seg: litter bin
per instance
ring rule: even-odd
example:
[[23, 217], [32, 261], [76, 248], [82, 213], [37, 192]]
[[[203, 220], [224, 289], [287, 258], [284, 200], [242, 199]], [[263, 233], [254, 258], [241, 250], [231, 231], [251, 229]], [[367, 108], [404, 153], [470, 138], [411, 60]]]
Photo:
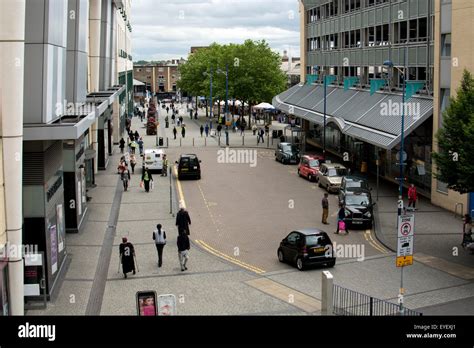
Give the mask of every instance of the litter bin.
[[169, 121], [166, 121], [165, 126], [165, 128], [169, 128]]
[[275, 139], [278, 137], [277, 130], [273, 130], [272, 133], [272, 138]]
[[159, 146], [163, 146], [163, 137], [159, 137], [159, 143], [158, 141]]

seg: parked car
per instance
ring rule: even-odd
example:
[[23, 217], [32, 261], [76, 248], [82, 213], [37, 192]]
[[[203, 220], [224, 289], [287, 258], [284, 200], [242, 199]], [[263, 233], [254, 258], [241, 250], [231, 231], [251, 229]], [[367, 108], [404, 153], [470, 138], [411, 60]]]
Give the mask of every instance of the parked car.
[[347, 169], [342, 164], [334, 163], [325, 163], [321, 165], [318, 173], [318, 177], [319, 187], [323, 187], [329, 192], [338, 192], [341, 186], [342, 178], [347, 175]]
[[277, 252], [278, 258], [280, 262], [289, 262], [296, 265], [297, 268], [301, 271], [310, 265], [321, 264], [325, 264], [329, 267], [333, 267], [336, 263], [336, 259], [334, 251], [332, 247], [332, 243], [326, 232], [313, 228], [294, 230], [286, 237], [281, 242]]
[[339, 195], [339, 200], [340, 202], [344, 200], [344, 195], [348, 192], [353, 192], [361, 190], [365, 190], [370, 191], [371, 189], [369, 186], [368, 182], [366, 179], [355, 176], [351, 176], [349, 175], [342, 178], [340, 190]]
[[376, 204], [372, 202], [371, 194], [369, 190], [360, 189], [356, 191], [346, 191], [344, 198], [342, 202], [345, 206], [345, 221], [347, 225], [352, 227], [359, 226], [363, 228], [372, 228], [373, 222], [373, 206]]
[[298, 163], [300, 159], [299, 151], [298, 146], [290, 143], [283, 142], [279, 144], [275, 152], [275, 161], [279, 161], [283, 164], [292, 163]]
[[298, 167], [298, 176], [307, 178], [310, 181], [316, 181], [317, 179], [320, 166], [324, 160], [323, 156], [317, 155], [303, 155], [301, 159], [300, 163]]
[[182, 154], [177, 162], [176, 160], [178, 175], [178, 180], [187, 177], [193, 177], [197, 179], [201, 179], [201, 169], [200, 164], [201, 162], [195, 154]]

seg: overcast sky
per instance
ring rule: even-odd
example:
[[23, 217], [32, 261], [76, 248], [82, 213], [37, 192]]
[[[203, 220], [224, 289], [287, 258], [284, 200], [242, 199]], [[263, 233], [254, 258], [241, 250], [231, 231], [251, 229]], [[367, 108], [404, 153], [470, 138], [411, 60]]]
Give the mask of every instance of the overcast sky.
[[213, 42], [221, 44], [234, 43], [242, 43], [247, 39], [259, 40], [264, 39], [268, 42], [271, 48], [281, 53], [286, 50], [294, 57], [299, 56], [299, 21], [298, 0], [132, 0], [132, 54], [134, 61], [143, 60], [166, 60], [174, 58], [187, 58], [191, 46], [207, 46]]

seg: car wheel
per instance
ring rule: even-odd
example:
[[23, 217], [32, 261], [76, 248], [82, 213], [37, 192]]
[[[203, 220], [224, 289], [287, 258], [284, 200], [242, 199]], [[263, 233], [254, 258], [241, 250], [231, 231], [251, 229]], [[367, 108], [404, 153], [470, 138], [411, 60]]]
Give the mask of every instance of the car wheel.
[[329, 184], [327, 184], [326, 186], [326, 190], [329, 194], [330, 191], [329, 188]]
[[282, 164], [286, 164], [286, 160], [283, 158], [282, 157], [281, 162]]
[[327, 264], [329, 268], [330, 267], [334, 267], [336, 262], [335, 258], [334, 260], [333, 260]]
[[284, 256], [282, 250], [279, 249], [278, 252], [278, 257], [279, 261], [283, 263], [285, 261]]
[[304, 265], [303, 261], [301, 257], [298, 257], [296, 261], [296, 268], [297, 266], [298, 270], [303, 271], [304, 269]]
[[320, 183], [318, 179], [318, 185], [321, 189], [322, 187], [321, 181]]
[[197, 180], [200, 180], [201, 178], [201, 174], [199, 174], [196, 176]]
[[313, 178], [311, 174], [308, 175], [308, 180], [311, 181], [313, 181]]

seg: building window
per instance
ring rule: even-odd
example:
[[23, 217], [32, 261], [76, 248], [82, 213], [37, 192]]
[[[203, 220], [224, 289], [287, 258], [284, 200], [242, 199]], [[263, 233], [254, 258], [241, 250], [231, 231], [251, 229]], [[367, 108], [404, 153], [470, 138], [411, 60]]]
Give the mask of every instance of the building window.
[[450, 57], [451, 55], [451, 34], [442, 34], [441, 37], [441, 56], [444, 57]]
[[437, 180], [437, 191], [444, 194], [448, 194], [448, 189], [447, 184], [442, 182], [439, 180]]
[[447, 89], [443, 88], [441, 89], [440, 90], [440, 99], [439, 97], [440, 106], [438, 118], [438, 127], [441, 128], [443, 127], [443, 113], [449, 105], [450, 103], [450, 98], [449, 100], [450, 94], [450, 89]]
[[148, 73], [152, 72], [151, 71], [151, 69], [147, 68], [146, 71]]

